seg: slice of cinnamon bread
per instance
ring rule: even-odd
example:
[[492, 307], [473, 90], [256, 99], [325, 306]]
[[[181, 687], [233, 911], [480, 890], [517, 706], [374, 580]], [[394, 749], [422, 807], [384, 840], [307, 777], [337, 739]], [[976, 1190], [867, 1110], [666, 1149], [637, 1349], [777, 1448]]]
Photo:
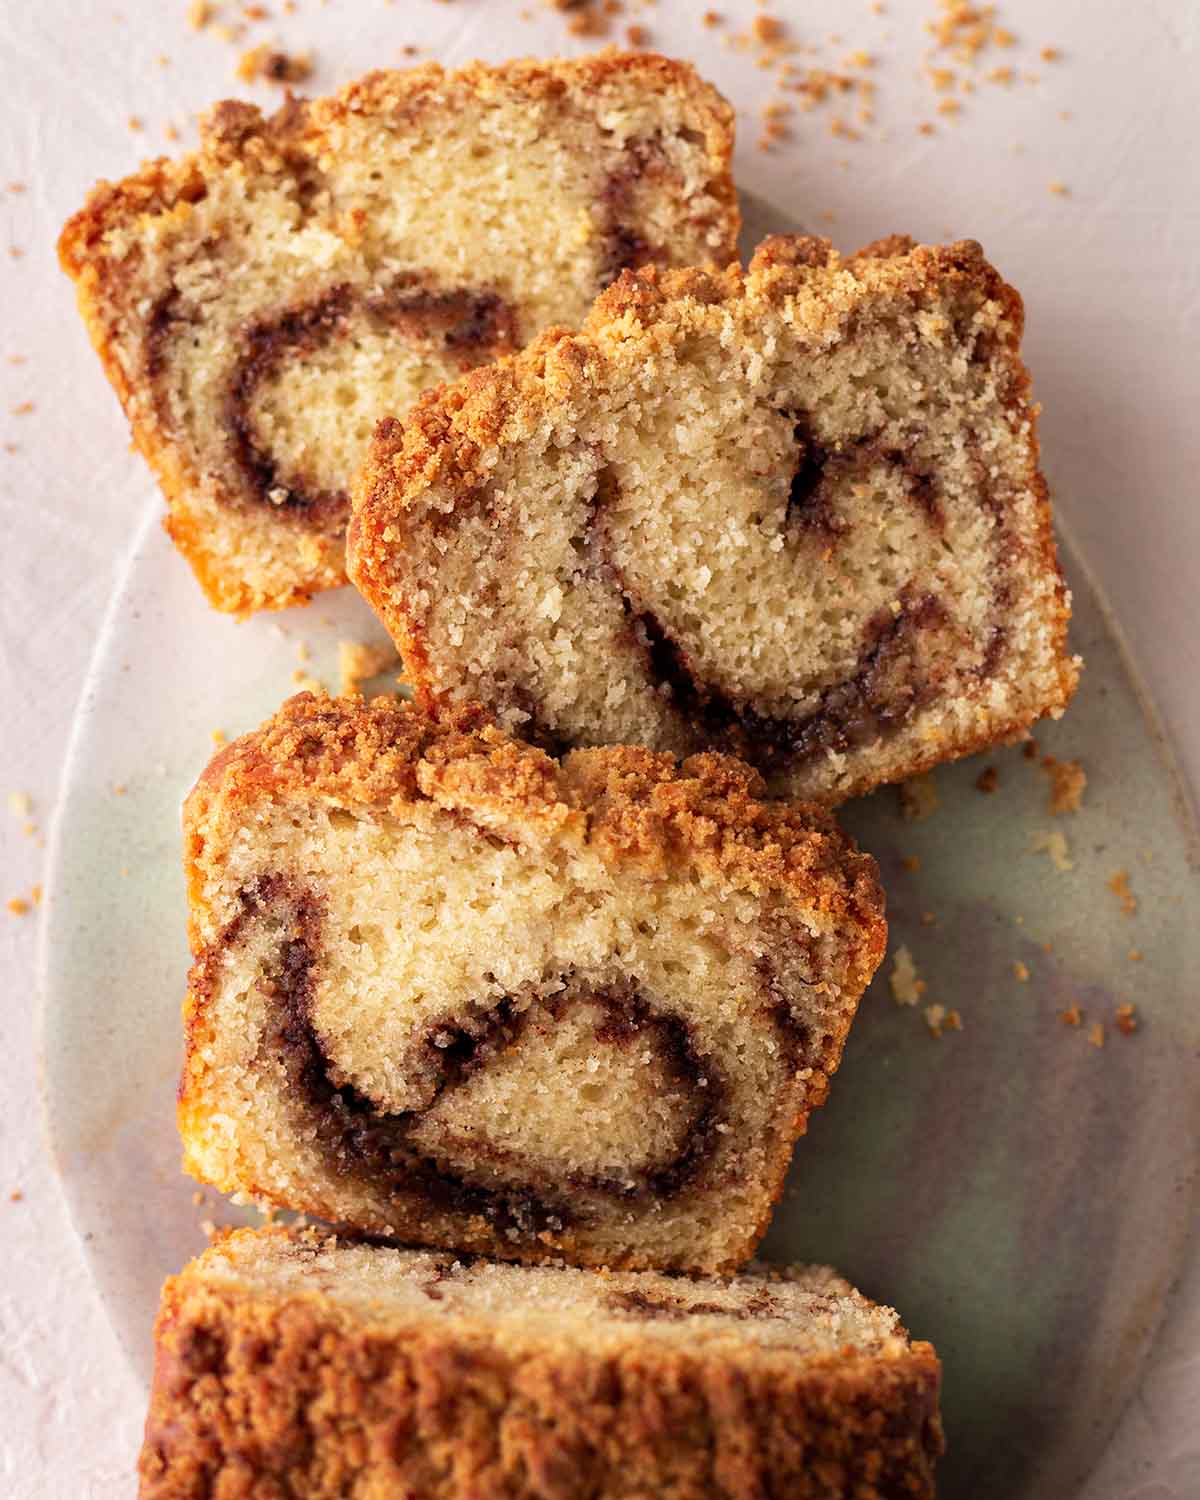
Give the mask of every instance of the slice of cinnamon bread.
[[735, 256], [738, 215], [730, 173], [732, 111], [687, 65], [646, 54], [608, 54], [578, 60], [373, 74], [329, 99], [290, 103], [269, 120], [247, 103], [218, 104], [206, 121], [199, 151], [176, 161], [157, 160], [120, 184], [101, 184], [61, 234], [60, 257], [76, 284], [88, 330], [169, 503], [168, 527], [215, 607], [240, 613], [295, 604], [343, 582], [347, 490], [378, 415], [403, 410], [422, 389], [521, 345], [549, 323], [578, 323], [599, 291], [626, 265], [725, 264]]
[[579, 752], [558, 763], [465, 710], [434, 723], [398, 700], [334, 700], [298, 695], [261, 729], [222, 751], [185, 806], [193, 966], [186, 1012], [187, 1046], [178, 1113], [187, 1170], [215, 1186], [380, 1235], [527, 1261], [561, 1256], [578, 1263], [713, 1270], [741, 1263], [764, 1231], [797, 1135], [826, 1092], [860, 995], [882, 957], [886, 931], [876, 869], [819, 809], [760, 802], [757, 775], [733, 759], [706, 754], [678, 767], [670, 756], [628, 747]]
[[911, 1342], [893, 1310], [871, 1304], [830, 1269], [798, 1267], [723, 1280], [511, 1266], [275, 1230], [236, 1232], [166, 1283], [156, 1327], [156, 1368], [140, 1463], [142, 1500], [199, 1500], [200, 1496], [415, 1497], [423, 1500], [756, 1500], [767, 1495], [797, 1500], [933, 1500], [935, 1461], [942, 1451], [938, 1358], [929, 1343]]
[[1016, 734], [1042, 714], [1059, 714], [1073, 691], [1077, 665], [1065, 654], [1069, 599], [1058, 569], [1026, 372], [1019, 355], [1022, 303], [970, 242], [934, 249], [892, 239], [843, 261], [821, 240], [777, 237], [762, 244], [747, 272], [630, 274], [601, 296], [582, 334], [548, 333], [524, 354], [426, 395], [404, 422], [382, 423], [356, 491], [350, 573], [396, 640], [424, 705], [479, 699], [512, 730], [555, 748], [619, 741], [687, 753], [704, 746], [735, 751], [757, 766], [779, 792], [833, 802]]

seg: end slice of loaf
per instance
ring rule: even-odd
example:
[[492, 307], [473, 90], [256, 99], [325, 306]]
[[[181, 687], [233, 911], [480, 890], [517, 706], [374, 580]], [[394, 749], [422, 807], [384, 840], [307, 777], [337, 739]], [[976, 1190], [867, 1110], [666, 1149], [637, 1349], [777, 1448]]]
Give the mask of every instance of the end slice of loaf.
[[435, 724], [407, 704], [296, 697], [259, 731], [225, 748], [185, 805], [192, 967], [179, 1112], [187, 1170], [214, 1186], [378, 1235], [519, 1259], [708, 1271], [733, 1267], [751, 1255], [781, 1188], [795, 1138], [826, 1093], [860, 996], [881, 958], [886, 934], [876, 868], [819, 809], [762, 802], [757, 775], [733, 759], [705, 754], [679, 767], [671, 756], [626, 747], [574, 753], [561, 763], [510, 738], [471, 710]]
[[549, 333], [522, 355], [427, 395], [406, 420], [383, 423], [357, 486], [350, 573], [402, 649], [408, 672], [427, 708], [472, 698], [488, 704], [506, 727], [555, 748], [622, 741], [685, 753], [704, 747], [734, 751], [758, 767], [778, 792], [833, 802], [1012, 736], [1068, 703], [1078, 671], [1065, 646], [1070, 601], [1058, 568], [1027, 373], [1019, 355], [1023, 306], [972, 241], [939, 248], [890, 239], [843, 261], [823, 240], [778, 237], [762, 244], [746, 273], [631, 273], [601, 297], [581, 334]]
[[940, 1365], [929, 1343], [910, 1342], [894, 1311], [870, 1303], [828, 1268], [799, 1267], [720, 1280], [511, 1266], [432, 1253], [350, 1244], [308, 1233], [273, 1230], [236, 1232], [166, 1283], [156, 1327], [156, 1369], [140, 1465], [142, 1500], [174, 1500], [201, 1495], [418, 1496], [424, 1500], [700, 1500], [785, 1495], [791, 1500], [931, 1500], [942, 1439], [938, 1405]]
[[119, 184], [101, 183], [63, 231], [59, 249], [92, 339], [169, 503], [168, 529], [215, 607], [239, 613], [300, 603], [343, 582], [348, 485], [379, 415], [404, 409], [420, 390], [522, 345], [549, 323], [578, 324], [598, 291], [627, 265], [727, 264], [735, 256], [738, 216], [731, 176], [732, 112], [688, 65], [647, 54], [610, 54], [586, 59], [374, 73], [327, 100], [292, 101], [270, 119], [246, 103], [219, 103], [204, 122], [201, 149], [177, 160], [158, 159]]

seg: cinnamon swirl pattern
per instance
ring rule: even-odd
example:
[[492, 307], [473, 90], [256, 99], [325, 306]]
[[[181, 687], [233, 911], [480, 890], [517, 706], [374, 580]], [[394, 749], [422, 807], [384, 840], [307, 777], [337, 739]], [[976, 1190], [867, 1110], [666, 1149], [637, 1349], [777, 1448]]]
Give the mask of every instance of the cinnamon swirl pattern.
[[528, 1260], [563, 1256], [579, 1263], [717, 1270], [743, 1261], [763, 1231], [798, 1131], [829, 1085], [859, 996], [882, 955], [884, 922], [874, 867], [818, 810], [760, 801], [757, 775], [733, 759], [707, 755], [678, 769], [670, 756], [623, 748], [576, 753], [561, 763], [504, 735], [475, 710], [435, 723], [404, 704], [322, 700], [301, 694], [259, 731], [220, 754], [191, 795], [186, 812], [194, 953], [179, 1113], [188, 1169], [206, 1182], [380, 1235]]
[[509, 728], [556, 750], [605, 742], [637, 743], [685, 754], [705, 747], [736, 753], [757, 767], [777, 791], [832, 803], [1012, 735], [1069, 701], [1078, 668], [1065, 650], [1069, 600], [1059, 572], [1020, 344], [1021, 302], [970, 242], [934, 249], [892, 239], [843, 262], [823, 241], [778, 238], [761, 246], [747, 273], [626, 276], [600, 299], [581, 335], [548, 335], [515, 360], [424, 397], [405, 420], [382, 423], [357, 489], [350, 573], [397, 641], [425, 707], [479, 699]]
[[578, 323], [598, 291], [628, 267], [725, 263], [735, 252], [738, 217], [729, 171], [731, 116], [723, 101], [687, 67], [646, 54], [567, 61], [373, 74], [330, 99], [290, 104], [269, 120], [250, 105], [227, 102], [211, 111], [199, 151], [174, 162], [157, 161], [118, 185], [101, 184], [62, 232], [59, 256], [76, 284], [88, 329], [170, 505], [169, 528], [215, 607], [240, 612], [291, 605], [343, 582], [348, 488], [379, 415], [404, 410], [420, 391], [516, 348], [548, 323]]

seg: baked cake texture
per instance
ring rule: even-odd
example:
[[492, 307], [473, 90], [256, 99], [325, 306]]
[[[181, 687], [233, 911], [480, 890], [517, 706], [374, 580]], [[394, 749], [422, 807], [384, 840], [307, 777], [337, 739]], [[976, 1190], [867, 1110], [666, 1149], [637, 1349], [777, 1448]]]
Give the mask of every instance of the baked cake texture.
[[155, 160], [119, 184], [101, 183], [61, 234], [60, 251], [94, 344], [169, 502], [168, 528], [216, 608], [239, 613], [302, 603], [314, 593], [343, 583], [347, 488], [378, 416], [404, 410], [421, 389], [520, 346], [549, 323], [578, 324], [597, 293], [626, 265], [725, 264], [735, 257], [738, 216], [731, 176], [732, 112], [689, 66], [651, 55], [611, 53], [578, 60], [374, 73], [327, 100], [292, 101], [270, 119], [244, 102], [219, 103], [205, 120], [200, 150], [177, 160]]
[[140, 1468], [142, 1500], [198, 1500], [227, 1496], [447, 1500], [736, 1500], [931, 1500], [942, 1437], [938, 1406], [940, 1366], [930, 1344], [910, 1341], [893, 1310], [873, 1305], [828, 1268], [804, 1267], [718, 1280], [463, 1261], [446, 1254], [360, 1245], [278, 1229], [236, 1232], [166, 1283], [156, 1328], [157, 1360]]
[[1028, 375], [1019, 355], [1023, 305], [971, 241], [931, 248], [894, 237], [842, 260], [824, 240], [776, 236], [762, 243], [747, 271], [628, 274], [601, 296], [580, 335], [552, 330], [522, 354], [427, 394], [405, 420], [382, 423], [355, 491], [350, 573], [395, 639], [425, 707], [472, 698], [488, 705], [505, 727], [552, 748], [630, 742], [686, 754], [705, 747], [733, 751], [757, 766], [778, 793], [833, 802], [1012, 736], [1068, 703], [1078, 668], [1065, 652], [1069, 599], [1058, 568]]
[[886, 934], [876, 868], [819, 809], [760, 802], [760, 778], [735, 760], [708, 753], [679, 766], [669, 755], [624, 747], [576, 752], [560, 762], [501, 733], [480, 711], [458, 710], [435, 723], [399, 699], [334, 700], [301, 693], [258, 731], [228, 746], [207, 769], [184, 808], [192, 967], [179, 1112], [187, 1170], [211, 1185], [378, 1235], [515, 1259], [709, 1271], [733, 1267], [752, 1253], [780, 1190], [794, 1140], [827, 1090], [859, 997], [882, 957]]

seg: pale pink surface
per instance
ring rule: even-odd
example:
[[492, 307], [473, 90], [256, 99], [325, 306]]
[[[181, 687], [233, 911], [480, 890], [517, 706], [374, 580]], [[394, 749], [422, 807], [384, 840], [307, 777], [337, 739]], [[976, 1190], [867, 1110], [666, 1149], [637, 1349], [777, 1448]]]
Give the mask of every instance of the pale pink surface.
[[[1195, 253], [1200, 221], [1187, 146], [1197, 138], [1196, 48], [1200, 14], [1188, 5], [1001, 2], [1000, 17], [1026, 44], [1012, 62], [1041, 74], [1039, 85], [972, 96], [958, 125], [943, 123], [918, 68], [933, 0], [888, 0], [884, 17], [838, 0], [809, 0], [800, 40], [845, 39], [828, 60], [861, 47], [879, 56], [877, 113], [891, 141], [850, 144], [827, 135], [828, 112], [799, 118], [796, 145], [766, 155], [754, 149], [765, 74], [700, 26], [693, 0], [662, 0], [636, 16], [658, 48], [691, 56], [745, 109], [738, 163], [743, 186], [792, 205], [845, 248], [898, 228], [930, 240], [971, 234], [1026, 295], [1031, 327], [1026, 351], [1048, 405], [1043, 430], [1049, 476], [1081, 550], [1098, 573], [1169, 727], [1193, 789], [1200, 787], [1199, 631], [1193, 601], [1200, 523], [1194, 500], [1200, 441], [1193, 415], [1200, 278]], [[152, 488], [73, 311], [70, 288], [53, 265], [54, 236], [96, 176], [121, 176], [142, 156], [170, 149], [162, 125], [229, 92], [275, 97], [233, 82], [236, 47], [186, 29], [183, 5], [130, 0], [114, 9], [45, 1], [0, 9], [0, 250], [4, 279], [0, 367], [0, 437], [20, 450], [0, 453], [6, 556], [0, 600], [0, 685], [5, 705], [1, 789], [30, 792], [38, 829], [47, 831], [70, 721], [112, 582]], [[0, 1293], [0, 1490], [13, 1498], [129, 1496], [143, 1397], [112, 1340], [62, 1208], [42, 1141], [33, 1066], [35, 921], [0, 914], [0, 1042], [7, 1065], [0, 1126], [0, 1207], [5, 1268]], [[379, 63], [398, 63], [406, 41], [443, 62], [580, 48], [535, 0], [414, 0], [394, 6], [308, 1], [279, 27], [288, 46], [315, 47], [319, 66], [310, 87], [321, 92]], [[1200, 1438], [1194, 1420], [1200, 1364], [1200, 1279], [1195, 1264], [1139, 1398], [1087, 1492], [1087, 1500], [1184, 1500], [1200, 1492]], [[0, 809], [5, 900], [42, 879], [44, 854], [15, 817]], [[743, 24], [755, 7], [718, 1], [716, 8]], [[1044, 44], [1062, 49], [1061, 64], [1037, 60]], [[937, 120], [936, 136], [917, 134], [919, 119]], [[1070, 197], [1049, 194], [1054, 179], [1068, 184]]]

